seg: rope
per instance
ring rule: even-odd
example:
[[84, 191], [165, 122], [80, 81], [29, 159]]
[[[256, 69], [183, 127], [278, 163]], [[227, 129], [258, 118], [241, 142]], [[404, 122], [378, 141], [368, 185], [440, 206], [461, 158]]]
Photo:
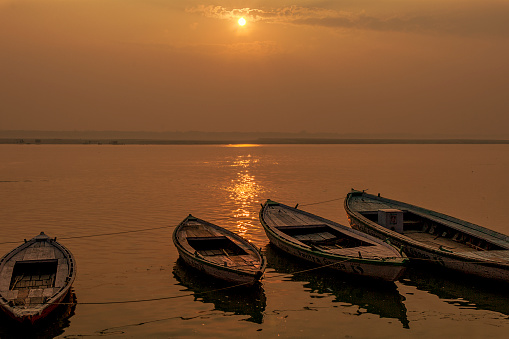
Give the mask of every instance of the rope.
[[160, 229], [173, 227], [177, 227], [173, 225], [169, 225], [171, 226], [164, 226], [137, 230], [123, 231], [107, 233], [97, 234], [85, 235], [77, 236], [61, 237], [57, 239], [70, 239], [87, 238], [103, 236], [107, 236], [132, 233], [142, 232]]
[[[99, 305], [122, 304], [148, 302], [181, 298], [190, 296], [198, 294], [206, 294], [231, 289], [250, 284], [251, 283], [241, 283], [237, 284], [228, 286], [221, 288], [200, 292], [195, 292], [187, 294], [175, 296], [169, 296], [154, 298], [117, 301], [91, 302], [78, 302], [58, 303], [58, 305], [73, 305], [77, 304], [82, 305]], [[290, 273], [283, 273], [277, 274], [273, 276], [264, 278], [264, 280], [271, 280], [292, 274], [294, 275], [312, 271], [336, 265], [336, 264], [349, 261], [351, 259], [345, 259], [345, 260], [332, 263], [298, 271]]]
[[[231, 289], [250, 284], [248, 283], [242, 283], [238, 284], [232, 285], [221, 288], [200, 292], [195, 292], [182, 295], [172, 296], [167, 296], [155, 298], [144, 299], [140, 299], [117, 301], [91, 302], [60, 303], [57, 305], [73, 305], [77, 304], [82, 305], [99, 305], [122, 304], [149, 302], [181, 298], [191, 296], [198, 294], [207, 294]], [[333, 266], [339, 263], [350, 261], [352, 259], [344, 259], [346, 260], [339, 261], [332, 263], [301, 270], [288, 273], [281, 273], [270, 276], [263, 279], [265, 281], [269, 281], [281, 278], [282, 277], [290, 275], [295, 275], [313, 271]], [[431, 259], [418, 259], [422, 260], [437, 261]], [[479, 262], [470, 262], [473, 263], [484, 263], [481, 261]]]
[[[167, 228], [176, 227], [176, 225], [168, 225], [170, 226], [165, 226], [150, 228], [135, 230], [123, 231], [106, 233], [83, 235], [62, 237], [58, 237], [58, 239], [73, 239], [88, 238], [106, 236], [119, 235], [124, 234], [135, 233]], [[302, 204], [299, 206], [307, 206], [321, 204], [346, 199], [343, 197], [341, 198], [337, 198], [329, 200], [311, 203], [306, 204]], [[223, 218], [210, 218], [206, 220], [213, 221], [218, 221], [226, 219], [233, 219], [233, 216], [227, 216]], [[21, 241], [5, 241], [0, 243], [0, 245], [7, 244], [19, 244]]]
[[344, 197], [340, 197], [342, 198], [337, 198], [329, 200], [323, 201], [312, 203], [304, 204], [300, 204], [300, 206], [307, 206], [320, 204], [325, 203], [341, 200], [343, 200], [346, 198]]
[[[107, 236], [125, 234], [131, 233], [135, 233], [149, 231], [160, 229], [175, 227], [177, 226], [173, 225], [168, 225], [170, 226], [165, 226], [150, 228], [134, 230], [124, 231], [105, 233], [96, 234], [82, 235], [74, 236], [62, 237], [58, 237], [59, 241], [61, 239], [65, 239], [65, 240], [69, 239], [90, 238], [94, 237]], [[17, 241], [8, 241], [6, 242], [0, 242], [0, 246], [2, 244], [9, 244], [14, 243], [18, 244], [21, 242]]]
[[[178, 296], [172, 296], [149, 299], [135, 300], [119, 302], [85, 303], [76, 302], [72, 303], [61, 303], [58, 305], [74, 305], [78, 304], [83, 305], [118, 304], [123, 303], [132, 303], [139, 302], [163, 300], [180, 298], [200, 294], [212, 293], [218, 291], [225, 290], [241, 286], [246, 284], [238, 284], [223, 288], [200, 292], [196, 292]], [[118, 334], [123, 334], [122, 328], [137, 326], [163, 321], [174, 319], [179, 319], [188, 320], [200, 317], [201, 316], [192, 316], [188, 317], [180, 316], [175, 316], [166, 318], [144, 321], [136, 323], [111, 327], [95, 332], [101, 336], [103, 335]], [[320, 269], [337, 264], [337, 262], [320, 266], [302, 270], [291, 273], [282, 273], [263, 279], [266, 280], [271, 280], [292, 274], [296, 274], [303, 273]], [[71, 336], [68, 338], [80, 337], [87, 336], [85, 335], [79, 335], [75, 336]], [[348, 259], [340, 262], [346, 262]]]
[[168, 296], [155, 298], [143, 299], [130, 300], [116, 301], [94, 302], [87, 302], [65, 303], [58, 303], [58, 305], [72, 305], [76, 304], [83, 305], [100, 305], [121, 304], [136, 303], [156, 301], [164, 300], [181, 298], [198, 294], [204, 294], [211, 293], [243, 286], [250, 283], [242, 283], [240, 284], [233, 285], [222, 288], [207, 291], [196, 293], [191, 293], [182, 295], [174, 296]]

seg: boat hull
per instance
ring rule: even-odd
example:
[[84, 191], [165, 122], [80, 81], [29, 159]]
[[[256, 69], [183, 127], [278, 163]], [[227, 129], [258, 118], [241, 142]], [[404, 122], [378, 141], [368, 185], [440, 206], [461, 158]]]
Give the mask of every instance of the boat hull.
[[63, 304], [62, 303], [71, 292], [71, 286], [64, 291], [62, 291], [61, 296], [51, 303], [49, 303], [42, 309], [32, 313], [20, 316], [14, 313], [9, 309], [5, 307], [1, 307], [2, 311], [6, 315], [11, 319], [19, 323], [33, 325], [42, 321], [56, 309]]
[[256, 284], [260, 279], [263, 273], [261, 272], [255, 275], [231, 269], [225, 268], [211, 264], [192, 255], [185, 251], [179, 251], [179, 254], [185, 263], [193, 268], [198, 270], [217, 279], [242, 285], [250, 286]]
[[[509, 263], [492, 260], [484, 260], [477, 256], [443, 250], [420, 243], [404, 235], [388, 229], [364, 217], [359, 213], [351, 209], [349, 205], [349, 200], [352, 193], [350, 193], [345, 200], [345, 208], [348, 218], [350, 226], [355, 229], [388, 242], [401, 249], [413, 261], [417, 261], [422, 263], [438, 265], [449, 269], [476, 276], [507, 282], [509, 282]], [[411, 208], [413, 205], [405, 204], [405, 208]], [[423, 209], [419, 208], [422, 213]], [[450, 219], [453, 218], [446, 216]]]

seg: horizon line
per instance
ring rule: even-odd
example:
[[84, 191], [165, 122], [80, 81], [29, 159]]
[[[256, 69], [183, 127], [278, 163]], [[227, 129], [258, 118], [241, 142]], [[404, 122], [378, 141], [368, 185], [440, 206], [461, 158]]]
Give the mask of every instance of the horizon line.
[[110, 138], [0, 138], [0, 144], [75, 144], [88, 145], [92, 144], [127, 145], [237, 145], [241, 144], [260, 145], [308, 145], [359, 144], [493, 144], [509, 144], [509, 139], [478, 139], [460, 138], [436, 139], [406, 138], [404, 139], [398, 138], [319, 138], [261, 138], [249, 140], [228, 139], [220, 140], [198, 140], [164, 139]]

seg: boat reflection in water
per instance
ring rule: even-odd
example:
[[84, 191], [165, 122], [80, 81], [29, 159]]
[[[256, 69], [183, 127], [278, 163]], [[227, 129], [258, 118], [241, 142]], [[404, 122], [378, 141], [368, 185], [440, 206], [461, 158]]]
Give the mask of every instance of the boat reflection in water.
[[402, 284], [415, 287], [420, 290], [425, 291], [437, 296], [445, 302], [463, 309], [472, 309], [492, 311], [504, 314], [509, 316], [509, 306], [508, 299], [507, 284], [502, 282], [495, 282], [480, 278], [443, 269], [424, 264], [408, 268], [403, 278], [400, 280]]
[[65, 328], [70, 327], [70, 318], [74, 315], [77, 301], [76, 296], [72, 289], [62, 301], [62, 305], [60, 305], [45, 318], [41, 319], [33, 325], [22, 324], [14, 321], [1, 312], [0, 313], [0, 338], [36, 338], [38, 339], [53, 338], [64, 333]]
[[220, 311], [237, 315], [245, 315], [249, 316], [246, 321], [257, 323], [263, 323], [263, 315], [266, 305], [266, 298], [262, 287], [259, 283], [253, 286], [247, 287], [240, 286], [236, 287], [228, 288], [231, 283], [221, 281], [204, 274], [203, 273], [188, 266], [179, 258], [176, 262], [173, 269], [173, 274], [178, 283], [194, 293], [195, 301], [200, 301], [204, 303], [210, 303], [214, 304], [214, 309]]
[[312, 293], [333, 295], [337, 298], [333, 302], [340, 302], [358, 306], [366, 311], [366, 313], [375, 314], [383, 318], [391, 318], [399, 320], [404, 328], [409, 328], [409, 322], [407, 318], [406, 308], [403, 302], [405, 299], [398, 291], [395, 283], [382, 281], [366, 278], [351, 276], [335, 270], [326, 268], [318, 269], [313, 265], [303, 261], [300, 261], [269, 244], [265, 249], [268, 267], [272, 268], [278, 272], [292, 274], [291, 280], [305, 282], [304, 287], [310, 289]]

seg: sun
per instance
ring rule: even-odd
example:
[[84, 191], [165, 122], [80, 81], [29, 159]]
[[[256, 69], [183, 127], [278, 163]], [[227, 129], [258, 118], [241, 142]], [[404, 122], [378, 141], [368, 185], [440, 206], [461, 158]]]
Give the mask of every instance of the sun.
[[238, 23], [241, 27], [242, 26], [246, 25], [246, 21], [244, 17], [242, 17], [238, 19]]

